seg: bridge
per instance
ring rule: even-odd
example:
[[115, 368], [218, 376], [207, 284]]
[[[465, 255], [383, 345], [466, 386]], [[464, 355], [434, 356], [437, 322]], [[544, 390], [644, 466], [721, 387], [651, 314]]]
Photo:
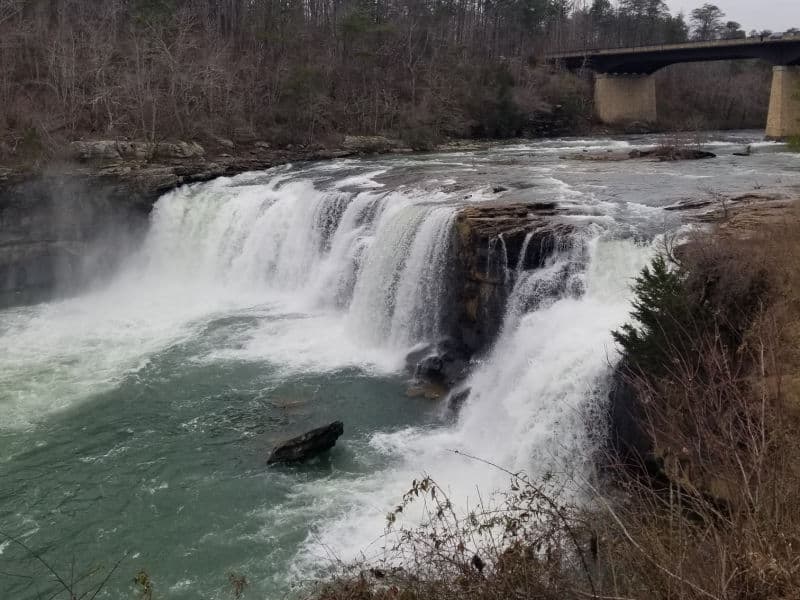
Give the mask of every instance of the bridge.
[[656, 121], [656, 93], [654, 73], [665, 66], [678, 63], [746, 59], [759, 59], [774, 65], [766, 133], [768, 138], [781, 139], [800, 134], [800, 36], [788, 36], [780, 39], [749, 38], [745, 39], [709, 41], [664, 45], [655, 45], [626, 48], [590, 49], [548, 54], [545, 58], [548, 62], [561, 65], [571, 70], [587, 69], [595, 72], [595, 111], [600, 121], [610, 124]]

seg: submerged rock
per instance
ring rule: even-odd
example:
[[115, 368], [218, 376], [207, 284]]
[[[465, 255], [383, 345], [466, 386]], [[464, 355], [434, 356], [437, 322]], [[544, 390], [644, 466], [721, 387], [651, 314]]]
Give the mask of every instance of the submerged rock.
[[736, 152], [732, 152], [734, 156], [740, 156], [744, 157], [749, 156], [752, 154], [752, 150], [751, 145], [747, 145], [743, 151]]
[[343, 423], [339, 420], [329, 424], [309, 431], [303, 434], [287, 440], [277, 445], [272, 451], [267, 461], [268, 464], [293, 462], [302, 462], [320, 454], [334, 447], [338, 438], [342, 436], [344, 432]]
[[407, 355], [405, 359], [406, 370], [413, 374], [417, 369], [417, 365], [425, 358], [435, 353], [436, 349], [436, 343], [428, 343], [426, 344], [421, 344], [410, 351]]

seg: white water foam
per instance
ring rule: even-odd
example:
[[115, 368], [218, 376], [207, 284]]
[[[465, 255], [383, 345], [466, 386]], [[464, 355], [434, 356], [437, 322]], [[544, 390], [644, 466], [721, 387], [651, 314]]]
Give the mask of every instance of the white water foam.
[[236, 346], [213, 351], [203, 359], [267, 360], [283, 371], [327, 371], [351, 365], [383, 371], [398, 369], [409, 346], [438, 336], [443, 307], [443, 283], [456, 207], [446, 193], [407, 188], [382, 191], [373, 179], [385, 172], [381, 168], [319, 188], [305, 173], [282, 168], [271, 173], [248, 174], [179, 189], [160, 198], [151, 216], [151, 227], [141, 248], [107, 287], [74, 299], [4, 312], [2, 323], [3, 347], [0, 351], [0, 427], [28, 426], [41, 416], [111, 388], [147, 363], [152, 354], [198, 335], [209, 321], [224, 315], [246, 315], [259, 320]]
[[[372, 560], [382, 557], [387, 539], [379, 536], [385, 525], [385, 514], [395, 506], [413, 481], [427, 472], [439, 483], [460, 511], [476, 505], [482, 495], [508, 486], [508, 476], [497, 469], [455, 454], [455, 450], [485, 459], [512, 471], [523, 470], [535, 477], [552, 472], [566, 484], [575, 472], [585, 475], [591, 446], [592, 409], [604, 400], [609, 372], [617, 354], [610, 332], [628, 318], [631, 279], [651, 257], [651, 250], [628, 241], [605, 240], [597, 236], [559, 254], [548, 266], [517, 282], [504, 329], [489, 358], [472, 374], [467, 384], [472, 391], [455, 425], [432, 428], [413, 428], [371, 436], [372, 449], [385, 455], [392, 465], [379, 473], [355, 479], [333, 479], [299, 486], [293, 499], [299, 505], [317, 505], [324, 514], [299, 556], [295, 576], [305, 576], [334, 556], [347, 560], [362, 556]], [[530, 306], [532, 312], [520, 315], [521, 296], [535, 295], [538, 281], [540, 301]], [[421, 516], [413, 507], [402, 514], [403, 523], [412, 525]]]

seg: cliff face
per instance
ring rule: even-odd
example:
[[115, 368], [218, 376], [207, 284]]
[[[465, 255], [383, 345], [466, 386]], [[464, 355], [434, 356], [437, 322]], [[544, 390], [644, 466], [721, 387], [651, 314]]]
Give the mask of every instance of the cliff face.
[[[8, 183], [0, 188], [0, 293], [18, 291], [49, 290], [80, 285], [103, 269], [112, 267], [126, 248], [127, 241], [132, 241], [143, 230], [147, 220], [147, 209], [135, 192], [120, 183], [100, 178], [83, 177], [72, 174], [52, 174], [25, 181]], [[101, 244], [106, 250], [100, 252]]]
[[559, 221], [555, 203], [485, 203], [461, 209], [456, 221], [454, 269], [453, 336], [470, 354], [482, 352], [493, 342], [501, 327], [508, 298], [518, 272], [540, 268], [555, 251], [569, 242], [575, 226]]

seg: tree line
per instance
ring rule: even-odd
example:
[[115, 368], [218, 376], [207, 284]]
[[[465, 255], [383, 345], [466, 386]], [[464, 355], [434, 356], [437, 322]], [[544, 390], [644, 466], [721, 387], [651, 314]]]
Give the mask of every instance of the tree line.
[[681, 14], [671, 15], [663, 0], [622, 0], [616, 7], [608, 0], [595, 0], [589, 5], [571, 0], [104, 0], [0, 0], [0, 153], [10, 155], [36, 151], [77, 137], [203, 137], [260, 138], [283, 143], [322, 143], [332, 135], [394, 133], [420, 142], [440, 136], [504, 137], [548, 132], [555, 113], [558, 132], [579, 128], [590, 114], [589, 86], [581, 79], [542, 68], [541, 57], [547, 50], [684, 41], [695, 33]]

